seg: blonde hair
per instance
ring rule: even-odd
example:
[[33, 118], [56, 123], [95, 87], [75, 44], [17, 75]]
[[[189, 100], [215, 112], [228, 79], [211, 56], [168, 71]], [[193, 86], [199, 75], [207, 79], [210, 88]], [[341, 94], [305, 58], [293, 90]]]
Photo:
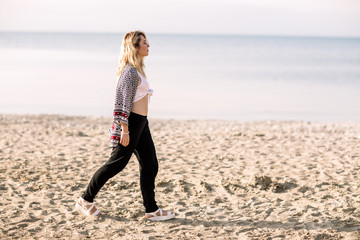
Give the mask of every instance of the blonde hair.
[[134, 32], [129, 32], [124, 36], [120, 52], [119, 63], [117, 70], [117, 76], [121, 76], [120, 75], [122, 71], [128, 63], [130, 64], [137, 69], [137, 71], [141, 73], [142, 75], [146, 77], [145, 72], [144, 73], [145, 66], [142, 58], [138, 56], [136, 47], [138, 47], [142, 36], [146, 39], [146, 36], [144, 32], [140, 31], [132, 31]]

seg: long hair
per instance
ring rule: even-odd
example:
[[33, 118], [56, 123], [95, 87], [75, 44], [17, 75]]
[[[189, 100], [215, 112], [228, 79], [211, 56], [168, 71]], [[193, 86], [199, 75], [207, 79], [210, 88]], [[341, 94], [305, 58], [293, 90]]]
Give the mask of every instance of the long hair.
[[129, 32], [124, 36], [120, 52], [119, 63], [117, 70], [117, 76], [120, 76], [121, 73], [124, 68], [128, 63], [130, 64], [137, 69], [137, 71], [141, 73], [142, 75], [146, 77], [145, 72], [144, 73], [145, 66], [143, 60], [143, 59], [138, 56], [136, 47], [138, 47], [140, 42], [140, 37], [143, 36], [146, 40], [146, 36], [144, 32], [140, 31], [132, 31], [134, 32]]

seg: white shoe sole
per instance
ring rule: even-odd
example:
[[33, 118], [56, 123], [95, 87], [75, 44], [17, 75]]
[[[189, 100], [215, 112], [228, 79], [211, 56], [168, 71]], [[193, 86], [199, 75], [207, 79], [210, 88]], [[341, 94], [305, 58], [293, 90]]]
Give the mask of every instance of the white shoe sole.
[[164, 216], [157, 216], [149, 218], [145, 218], [151, 221], [163, 221], [175, 218], [175, 213], [172, 214]]

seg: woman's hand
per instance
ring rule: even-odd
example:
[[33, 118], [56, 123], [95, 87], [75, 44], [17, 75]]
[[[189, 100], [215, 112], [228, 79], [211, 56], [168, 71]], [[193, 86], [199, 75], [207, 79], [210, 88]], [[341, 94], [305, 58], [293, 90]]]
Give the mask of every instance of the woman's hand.
[[121, 130], [121, 135], [120, 144], [124, 146], [125, 148], [129, 143], [130, 139], [129, 134], [128, 125], [124, 123], [121, 123], [122, 131]]
[[130, 139], [129, 134], [129, 132], [126, 132], [122, 131], [121, 134], [120, 144], [124, 146], [125, 148], [129, 143]]

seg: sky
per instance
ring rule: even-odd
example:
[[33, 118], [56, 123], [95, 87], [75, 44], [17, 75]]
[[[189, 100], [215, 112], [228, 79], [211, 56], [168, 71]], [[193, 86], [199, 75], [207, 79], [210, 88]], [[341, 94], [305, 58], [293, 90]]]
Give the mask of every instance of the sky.
[[184, 0], [178, 1], [170, 0], [40, 0], [0, 0], [0, 31], [25, 31], [48, 32], [109, 32], [113, 33], [124, 32], [139, 29], [149, 33], [210, 34], [262, 35], [303, 36], [360, 37], [360, 0], [354, 0]]

